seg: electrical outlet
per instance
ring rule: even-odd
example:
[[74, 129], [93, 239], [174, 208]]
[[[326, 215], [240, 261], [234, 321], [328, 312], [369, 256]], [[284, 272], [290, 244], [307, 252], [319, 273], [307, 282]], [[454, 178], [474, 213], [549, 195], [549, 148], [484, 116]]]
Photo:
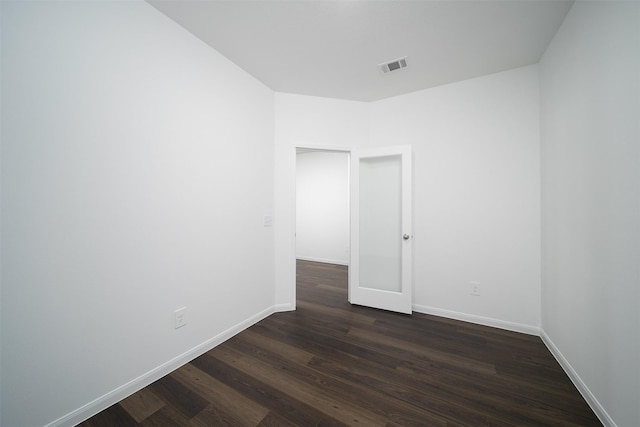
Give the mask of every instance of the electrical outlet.
[[186, 307], [182, 307], [174, 311], [174, 323], [175, 329], [181, 328], [182, 327], [186, 325]]
[[470, 294], [474, 296], [480, 296], [480, 283], [478, 282], [470, 282]]

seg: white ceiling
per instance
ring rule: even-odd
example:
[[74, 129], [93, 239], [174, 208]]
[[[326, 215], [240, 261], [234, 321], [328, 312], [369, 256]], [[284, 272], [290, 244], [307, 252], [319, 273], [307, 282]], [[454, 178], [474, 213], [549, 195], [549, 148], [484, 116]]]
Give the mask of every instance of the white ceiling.
[[[146, 0], [152, 5], [275, 91], [361, 101], [371, 101], [537, 63], [572, 5], [573, 0], [458, 0], [316, 1], [310, 0], [290, 1], [234, 1]], [[409, 68], [385, 75], [379, 72], [377, 65], [407, 55]]]

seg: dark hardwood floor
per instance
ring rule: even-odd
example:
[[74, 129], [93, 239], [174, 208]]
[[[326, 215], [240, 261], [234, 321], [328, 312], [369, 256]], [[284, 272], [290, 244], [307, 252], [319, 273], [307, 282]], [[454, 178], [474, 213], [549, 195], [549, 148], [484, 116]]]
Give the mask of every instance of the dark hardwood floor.
[[84, 422], [82, 426], [341, 426], [602, 426], [540, 338], [422, 314], [404, 315], [350, 305], [346, 299], [347, 269], [342, 266], [298, 261], [298, 309], [294, 312], [276, 313], [135, 394]]

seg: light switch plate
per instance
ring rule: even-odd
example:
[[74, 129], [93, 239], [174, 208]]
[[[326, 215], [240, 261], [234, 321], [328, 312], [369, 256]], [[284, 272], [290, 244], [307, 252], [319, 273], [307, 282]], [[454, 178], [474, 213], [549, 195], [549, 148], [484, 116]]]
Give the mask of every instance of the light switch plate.
[[175, 329], [181, 328], [182, 327], [186, 325], [186, 307], [182, 307], [174, 311], [174, 317]]

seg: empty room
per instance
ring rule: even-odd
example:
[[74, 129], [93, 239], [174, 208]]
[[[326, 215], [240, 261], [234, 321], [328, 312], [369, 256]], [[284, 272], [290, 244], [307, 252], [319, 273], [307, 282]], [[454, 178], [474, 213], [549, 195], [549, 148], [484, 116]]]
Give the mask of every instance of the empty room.
[[[596, 425], [630, 427], [640, 423], [640, 2], [563, 0], [287, 1], [193, 1], [189, 0], [61, 1], [0, 1], [0, 426], [9, 427], [124, 425], [318, 425], [449, 426]], [[317, 156], [338, 162], [342, 182], [326, 192], [341, 200], [311, 198], [309, 171]], [[324, 229], [339, 210], [340, 232]], [[326, 174], [314, 184], [329, 184]]]

